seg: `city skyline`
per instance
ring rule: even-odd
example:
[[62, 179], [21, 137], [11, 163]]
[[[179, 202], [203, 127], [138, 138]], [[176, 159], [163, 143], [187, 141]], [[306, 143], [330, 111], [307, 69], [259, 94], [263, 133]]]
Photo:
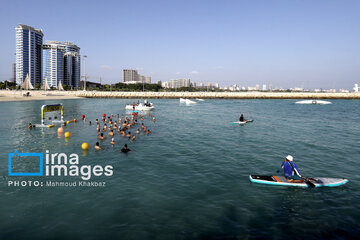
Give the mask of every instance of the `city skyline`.
[[[63, 42], [70, 40], [81, 46], [83, 54], [87, 55], [87, 73], [89, 81], [95, 81], [101, 77], [104, 83], [122, 82], [122, 69], [136, 69], [148, 76], [152, 76], [153, 82], [181, 78], [188, 78], [195, 82], [217, 82], [223, 86], [238, 84], [245, 86], [264, 84], [287, 88], [295, 87], [314, 88], [337, 88], [351, 89], [355, 84], [360, 82], [359, 58], [360, 50], [358, 42], [360, 38], [359, 18], [360, 2], [347, 0], [346, 4], [340, 1], [251, 1], [226, 1], [222, 2], [208, 1], [193, 2], [189, 1], [174, 2], [158, 1], [151, 2], [141, 1], [135, 3], [128, 1], [99, 3], [91, 2], [84, 7], [85, 2], [79, 1], [72, 3], [72, 11], [67, 11], [67, 3], [60, 6], [53, 12], [45, 1], [5, 1], [0, 10], [0, 26], [2, 33], [0, 48], [2, 55], [0, 59], [0, 80], [6, 80], [12, 77], [12, 65], [15, 61], [14, 26], [21, 23], [43, 30], [46, 34], [45, 39]], [[35, 10], [42, 14], [33, 14]]]
[[22, 85], [26, 77], [29, 77], [29, 83], [26, 83], [32, 88], [38, 86], [42, 88], [57, 87], [61, 89], [63, 85], [76, 88], [80, 86], [80, 48], [76, 45], [70, 42], [46, 41], [44, 45], [43, 41], [44, 33], [42, 29], [37, 29], [31, 26], [20, 24], [15, 27], [16, 35], [16, 60], [15, 71], [16, 79], [12, 79], [18, 85]]

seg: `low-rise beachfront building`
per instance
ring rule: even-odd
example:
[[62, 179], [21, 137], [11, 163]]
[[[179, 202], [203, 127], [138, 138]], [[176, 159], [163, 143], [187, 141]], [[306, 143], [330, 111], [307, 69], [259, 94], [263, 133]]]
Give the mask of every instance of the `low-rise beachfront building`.
[[354, 92], [359, 92], [359, 88], [358, 84], [354, 84], [354, 89], [353, 87]]
[[167, 88], [173, 88], [175, 89], [183, 87], [190, 87], [192, 86], [191, 83], [190, 79], [172, 79], [168, 82], [164, 82], [162, 83], [162, 87]]
[[151, 84], [151, 77], [149, 76], [144, 76], [139, 74], [137, 70], [129, 69], [123, 69], [123, 82], [127, 84], [133, 84], [140, 83]]
[[138, 78], [139, 79], [137, 70], [129, 69], [123, 69], [123, 82], [125, 83], [134, 82], [138, 82]]

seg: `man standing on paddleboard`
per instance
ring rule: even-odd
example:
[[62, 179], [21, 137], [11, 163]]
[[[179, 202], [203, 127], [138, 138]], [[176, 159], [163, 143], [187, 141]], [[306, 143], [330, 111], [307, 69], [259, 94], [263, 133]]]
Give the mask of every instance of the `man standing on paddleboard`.
[[288, 155], [285, 159], [281, 166], [284, 170], [284, 175], [288, 182], [295, 182], [300, 183], [304, 181], [300, 174], [296, 165], [293, 161], [293, 157], [290, 155]]

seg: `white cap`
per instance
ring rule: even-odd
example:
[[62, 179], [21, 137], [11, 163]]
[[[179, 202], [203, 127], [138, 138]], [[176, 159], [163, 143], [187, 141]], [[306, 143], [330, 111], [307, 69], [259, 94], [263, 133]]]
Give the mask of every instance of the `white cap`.
[[292, 161], [293, 161], [293, 157], [290, 155], [289, 154], [286, 158], [287, 160]]

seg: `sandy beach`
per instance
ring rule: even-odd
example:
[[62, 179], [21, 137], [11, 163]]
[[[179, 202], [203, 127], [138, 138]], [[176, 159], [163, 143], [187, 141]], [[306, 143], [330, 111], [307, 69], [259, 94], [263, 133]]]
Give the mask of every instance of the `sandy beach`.
[[[20, 90], [16, 91], [0, 90], [0, 102], [3, 101], [28, 101], [43, 100], [47, 100], [68, 99], [73, 99], [78, 98], [74, 92], [62, 91], [32, 91]], [[24, 96], [28, 91], [30, 94], [30, 96]]]
[[[22, 101], [45, 100], [70, 99], [83, 98], [171, 98], [193, 98], [216, 99], [360, 99], [360, 93], [324, 93], [302, 92], [261, 92], [257, 91], [247, 92], [129, 92], [89, 91], [27, 91], [23, 90], [14, 91], [0, 90], [0, 101]], [[31, 96], [23, 96], [28, 92], [29, 92]]]

